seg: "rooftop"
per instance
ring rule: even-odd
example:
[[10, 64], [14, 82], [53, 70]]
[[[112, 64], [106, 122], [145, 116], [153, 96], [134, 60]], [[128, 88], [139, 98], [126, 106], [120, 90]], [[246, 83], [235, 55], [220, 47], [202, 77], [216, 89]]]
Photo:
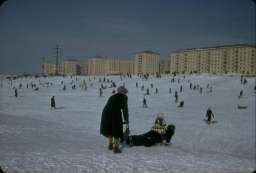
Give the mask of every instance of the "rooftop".
[[234, 44], [230, 45], [222, 45], [218, 46], [206, 47], [193, 48], [183, 49], [179, 49], [175, 51], [171, 52], [172, 53], [176, 53], [186, 51], [198, 50], [209, 49], [225, 48], [238, 47], [236, 48], [241, 47], [249, 47], [256, 48], [256, 45], [252, 44]]

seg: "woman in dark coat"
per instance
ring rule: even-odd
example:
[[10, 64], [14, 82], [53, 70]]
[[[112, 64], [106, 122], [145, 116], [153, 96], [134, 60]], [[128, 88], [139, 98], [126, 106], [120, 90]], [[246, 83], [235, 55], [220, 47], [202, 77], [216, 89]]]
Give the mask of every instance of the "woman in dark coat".
[[[109, 145], [108, 147], [110, 150], [113, 149], [114, 153], [121, 153], [121, 151], [119, 148], [120, 139], [124, 138], [123, 137], [123, 120], [124, 118], [124, 123], [128, 124], [129, 121], [128, 106], [127, 107], [128, 97], [125, 95], [129, 92], [128, 91], [125, 87], [121, 86], [117, 88], [117, 93], [111, 96], [108, 100], [103, 110], [101, 119], [100, 132], [101, 134], [109, 139]], [[123, 117], [122, 116], [123, 113]]]

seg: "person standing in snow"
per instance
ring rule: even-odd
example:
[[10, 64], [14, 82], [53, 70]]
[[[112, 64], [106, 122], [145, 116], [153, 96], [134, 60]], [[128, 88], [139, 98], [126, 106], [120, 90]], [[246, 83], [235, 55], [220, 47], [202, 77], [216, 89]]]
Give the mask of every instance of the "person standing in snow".
[[55, 97], [53, 95], [51, 98], [51, 110], [52, 108], [56, 109], [55, 101]]
[[175, 102], [178, 102], [178, 93], [179, 92], [175, 91]]
[[16, 87], [14, 88], [15, 92], [15, 97], [18, 97], [18, 91]]
[[210, 107], [207, 109], [206, 116], [207, 120], [205, 121], [210, 122], [212, 121], [212, 118], [214, 118], [214, 115]]
[[109, 150], [113, 150], [114, 153], [121, 153], [121, 151], [119, 147], [120, 140], [123, 140], [123, 122], [128, 126], [129, 122], [128, 105], [128, 99], [127, 95], [128, 91], [124, 86], [121, 86], [117, 88], [117, 93], [111, 96], [110, 97], [107, 102], [103, 110], [101, 119], [100, 130], [100, 134], [108, 138], [109, 142], [108, 147]]
[[145, 96], [143, 99], [143, 108], [148, 108], [147, 102]]

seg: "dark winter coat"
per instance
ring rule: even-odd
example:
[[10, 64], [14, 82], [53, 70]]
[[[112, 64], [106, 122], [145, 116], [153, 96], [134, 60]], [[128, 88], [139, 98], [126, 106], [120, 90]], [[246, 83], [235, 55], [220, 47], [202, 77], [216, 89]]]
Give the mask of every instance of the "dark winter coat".
[[[127, 107], [128, 97], [124, 94], [119, 93], [112, 95], [108, 100], [104, 108], [102, 113], [100, 129], [100, 133], [106, 137], [110, 137], [121, 138], [123, 137], [123, 119], [124, 117], [124, 121], [127, 122], [128, 122], [129, 115], [128, 114], [128, 105]], [[123, 117], [122, 116], [122, 111], [123, 113]]]
[[51, 99], [51, 107], [55, 108], [55, 100], [53, 96]]
[[158, 131], [151, 130], [143, 134], [139, 135], [133, 135], [128, 137], [127, 144], [129, 144], [131, 146], [144, 146], [149, 147], [159, 143], [163, 143], [163, 141], [166, 141], [167, 145], [169, 143], [171, 139], [175, 132], [175, 126], [173, 126], [174, 128], [168, 130], [164, 133], [163, 134], [156, 132]]

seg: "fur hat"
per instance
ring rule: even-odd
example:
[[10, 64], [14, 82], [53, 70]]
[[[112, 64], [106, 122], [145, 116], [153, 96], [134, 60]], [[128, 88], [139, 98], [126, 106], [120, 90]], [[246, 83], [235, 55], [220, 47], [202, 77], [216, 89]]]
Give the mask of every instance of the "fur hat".
[[157, 118], [164, 119], [164, 113], [162, 112], [158, 112], [157, 114]]
[[126, 94], [128, 93], [128, 90], [123, 86], [119, 86], [117, 89], [118, 94], [119, 93]]

